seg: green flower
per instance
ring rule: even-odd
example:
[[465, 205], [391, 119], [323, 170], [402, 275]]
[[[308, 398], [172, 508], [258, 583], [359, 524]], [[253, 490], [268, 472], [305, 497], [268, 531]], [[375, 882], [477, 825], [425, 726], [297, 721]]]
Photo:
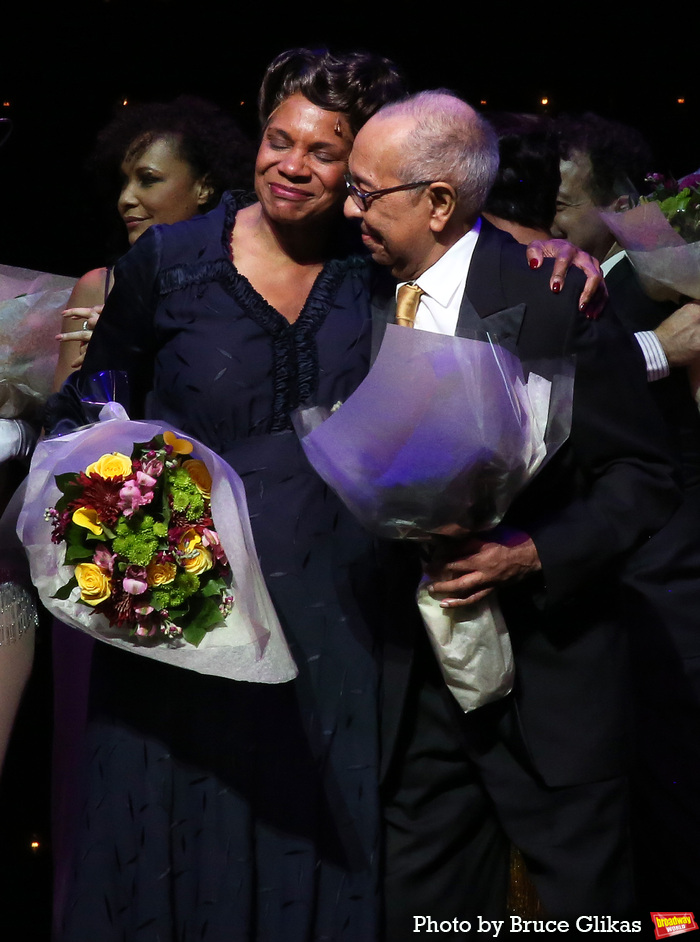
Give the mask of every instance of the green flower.
[[198, 577], [188, 573], [179, 571], [173, 582], [162, 586], [152, 592], [151, 597], [151, 604], [159, 611], [176, 609], [182, 607], [186, 599], [193, 595], [198, 591], [200, 584]]
[[204, 499], [186, 470], [178, 467], [169, 474], [168, 481], [168, 486], [172, 499], [173, 510], [183, 514], [190, 520], [199, 520], [204, 513], [205, 508]]
[[136, 514], [129, 518], [121, 517], [116, 526], [116, 536], [113, 543], [113, 551], [133, 564], [146, 567], [158, 550], [159, 546], [159, 540], [167, 535], [167, 527], [160, 523], [155, 523], [153, 516]]

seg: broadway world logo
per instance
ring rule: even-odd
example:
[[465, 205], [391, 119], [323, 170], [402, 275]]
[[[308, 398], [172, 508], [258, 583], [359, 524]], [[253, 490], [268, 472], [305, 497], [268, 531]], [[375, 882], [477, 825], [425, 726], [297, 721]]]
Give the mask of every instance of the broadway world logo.
[[654, 929], [656, 939], [664, 939], [676, 936], [699, 928], [695, 921], [693, 913], [687, 912], [652, 912], [650, 914]]

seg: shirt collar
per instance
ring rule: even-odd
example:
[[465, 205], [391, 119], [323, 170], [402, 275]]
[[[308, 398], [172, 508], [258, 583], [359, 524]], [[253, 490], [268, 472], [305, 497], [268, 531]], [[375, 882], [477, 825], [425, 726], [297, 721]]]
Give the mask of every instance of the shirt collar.
[[[477, 241], [481, 226], [481, 221], [479, 217], [473, 227], [444, 253], [437, 261], [414, 281], [428, 296], [433, 298], [445, 308], [449, 307], [454, 295], [464, 284], [473, 252]], [[400, 286], [407, 282], [402, 282], [397, 285], [397, 291]]]
[[601, 271], [605, 277], [611, 270], [626, 254], [625, 250], [621, 250], [601, 263]]

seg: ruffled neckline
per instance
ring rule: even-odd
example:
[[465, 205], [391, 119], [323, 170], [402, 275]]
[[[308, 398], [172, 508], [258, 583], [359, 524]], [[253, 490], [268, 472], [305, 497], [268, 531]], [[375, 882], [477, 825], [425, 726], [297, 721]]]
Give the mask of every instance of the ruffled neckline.
[[218, 282], [242, 312], [271, 337], [273, 358], [272, 381], [274, 390], [272, 413], [268, 431], [273, 432], [291, 428], [290, 412], [302, 403], [312, 399], [318, 385], [319, 367], [315, 336], [331, 310], [341, 284], [351, 271], [363, 275], [368, 261], [349, 244], [342, 246], [342, 234], [339, 249], [347, 252], [342, 256], [329, 259], [315, 280], [298, 318], [291, 323], [265, 299], [237, 269], [230, 253], [231, 238], [238, 210], [255, 202], [256, 196], [239, 190], [225, 193], [216, 214], [223, 212], [223, 224], [220, 236], [220, 254], [218, 258], [203, 259], [197, 262], [177, 265], [161, 274], [159, 288], [162, 295], [193, 285], [203, 285], [212, 281]]
[[224, 223], [221, 238], [221, 251], [230, 269], [231, 276], [229, 287], [235, 299], [265, 330], [274, 335], [291, 330], [318, 329], [330, 309], [340, 283], [348, 272], [353, 269], [363, 270], [367, 264], [367, 258], [351, 250], [339, 240], [338, 247], [345, 254], [328, 260], [317, 276], [297, 319], [291, 323], [258, 292], [244, 275], [239, 272], [232, 257], [230, 247], [237, 211], [257, 202], [255, 194], [241, 191], [228, 191], [222, 198], [224, 209]]

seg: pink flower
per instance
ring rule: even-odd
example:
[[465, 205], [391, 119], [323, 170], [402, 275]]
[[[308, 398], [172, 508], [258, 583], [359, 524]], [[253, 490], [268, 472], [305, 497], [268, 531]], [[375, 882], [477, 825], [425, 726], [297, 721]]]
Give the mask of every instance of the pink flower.
[[164, 466], [162, 461], [155, 457], [151, 457], [148, 461], [142, 464], [142, 468], [143, 472], [156, 479], [163, 473]]
[[124, 591], [131, 595], [139, 595], [144, 593], [148, 588], [146, 573], [146, 568], [135, 566], [129, 566], [126, 571], [122, 583]]
[[116, 559], [116, 555], [110, 552], [106, 545], [100, 544], [93, 555], [93, 563], [111, 575], [113, 572], [114, 560]]
[[144, 489], [153, 489], [157, 483], [157, 479], [143, 471], [138, 471], [136, 475], [136, 480], [139, 486]]
[[127, 480], [121, 488], [119, 492], [119, 500], [118, 505], [120, 509], [126, 517], [131, 516], [140, 507], [149, 504], [152, 500], [154, 491], [150, 490], [143, 492], [136, 481], [132, 480]]
[[679, 191], [685, 188], [694, 188], [700, 186], [700, 169], [682, 178], [678, 182]]
[[228, 563], [226, 555], [217, 532], [203, 527], [201, 531], [202, 544], [209, 549], [213, 557], [221, 563], [227, 565]]

